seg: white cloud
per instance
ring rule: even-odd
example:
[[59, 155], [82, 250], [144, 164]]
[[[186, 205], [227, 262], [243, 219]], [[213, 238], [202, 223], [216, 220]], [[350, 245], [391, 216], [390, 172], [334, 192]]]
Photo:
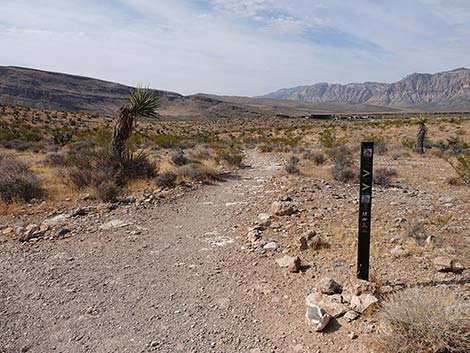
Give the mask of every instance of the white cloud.
[[18, 65], [86, 75], [131, 84], [140, 83], [189, 94], [199, 92], [244, 95], [257, 95], [282, 87], [325, 81], [344, 83], [363, 80], [391, 81], [413, 71], [437, 71], [463, 66], [470, 61], [470, 51], [466, 42], [470, 27], [463, 14], [470, 10], [466, 1], [452, 0], [453, 10], [447, 9], [443, 0], [387, 1], [358, 0], [353, 3], [336, 0], [323, 1], [317, 0], [243, 0], [239, 1], [231, 0], [118, 0], [102, 2], [87, 0], [37, 0], [33, 2], [25, 0], [7, 1], [0, 0], [3, 15], [0, 19], [0, 65]]

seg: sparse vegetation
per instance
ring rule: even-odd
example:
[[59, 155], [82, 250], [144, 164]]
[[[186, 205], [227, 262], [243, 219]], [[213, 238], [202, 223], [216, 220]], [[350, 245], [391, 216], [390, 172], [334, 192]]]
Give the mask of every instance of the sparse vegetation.
[[24, 163], [15, 157], [10, 155], [0, 154], [0, 199], [5, 203], [11, 203], [15, 201], [24, 201], [28, 202], [34, 199], [42, 199], [45, 195], [45, 191], [41, 186], [38, 177], [30, 170], [29, 166]]
[[388, 168], [378, 168], [374, 171], [373, 180], [374, 184], [377, 185], [384, 187], [388, 187], [391, 186], [393, 177], [397, 176], [397, 174], [396, 170]]
[[300, 162], [299, 158], [293, 155], [293, 156], [290, 157], [285, 167], [286, 172], [290, 174], [297, 174], [299, 171], [299, 162]]
[[382, 324], [380, 335], [374, 339], [373, 346], [376, 353], [465, 353], [470, 351], [470, 308], [469, 304], [458, 299], [453, 292], [440, 288], [415, 288], [392, 294], [383, 304], [379, 314]]
[[156, 178], [156, 183], [158, 187], [170, 189], [174, 188], [176, 186], [177, 176], [175, 173], [171, 172], [166, 172], [159, 174]]

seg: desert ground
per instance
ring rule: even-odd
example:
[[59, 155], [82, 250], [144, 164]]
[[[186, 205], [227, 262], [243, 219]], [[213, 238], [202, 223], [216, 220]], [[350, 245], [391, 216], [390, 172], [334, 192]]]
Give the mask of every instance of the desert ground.
[[[0, 182], [3, 191], [0, 212], [0, 352], [398, 352], [393, 347], [415, 345], [417, 352], [465, 352], [470, 346], [469, 328], [470, 286], [470, 191], [463, 158], [470, 148], [470, 117], [462, 114], [421, 116], [427, 127], [426, 153], [415, 153], [414, 142], [419, 125], [416, 116], [385, 117], [381, 119], [325, 121], [283, 118], [183, 120], [140, 120], [127, 144], [134, 155], [145, 153], [146, 162], [133, 159], [122, 182], [106, 181], [100, 171], [99, 151], [109, 145], [113, 118], [95, 115], [49, 111], [5, 105], [0, 109]], [[356, 280], [359, 151], [361, 140], [375, 141], [375, 184], [373, 188], [370, 283]], [[321, 330], [306, 319], [306, 297], [315, 293], [331, 319]], [[10, 198], [9, 180], [18, 180], [27, 185]], [[20, 179], [12, 179], [9, 170], [22, 171]], [[427, 314], [407, 308], [417, 308], [427, 305]], [[443, 308], [445, 314], [425, 316]], [[390, 313], [402, 316], [395, 321]]]

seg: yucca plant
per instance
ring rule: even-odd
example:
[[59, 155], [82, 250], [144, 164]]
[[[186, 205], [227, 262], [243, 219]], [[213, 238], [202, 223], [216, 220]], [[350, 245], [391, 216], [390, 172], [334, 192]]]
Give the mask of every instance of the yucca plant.
[[158, 116], [156, 109], [159, 105], [158, 100], [154, 93], [148, 89], [137, 87], [132, 93], [129, 98], [129, 102], [120, 109], [119, 116], [115, 124], [109, 150], [110, 155], [118, 157], [124, 157], [127, 152], [125, 142], [130, 136], [136, 120], [139, 117], [157, 118]]
[[416, 139], [416, 144], [415, 148], [416, 152], [420, 154], [424, 154], [425, 152], [425, 141], [427, 133], [426, 120], [421, 115], [418, 121], [419, 127], [419, 128]]

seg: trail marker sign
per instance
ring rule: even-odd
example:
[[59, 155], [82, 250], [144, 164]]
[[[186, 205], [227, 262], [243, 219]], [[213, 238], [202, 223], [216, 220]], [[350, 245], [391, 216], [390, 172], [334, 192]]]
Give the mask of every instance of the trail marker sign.
[[372, 195], [373, 165], [374, 142], [363, 142], [361, 145], [360, 181], [359, 206], [358, 239], [357, 275], [357, 278], [368, 281], [369, 277], [370, 237], [371, 229], [371, 217]]

